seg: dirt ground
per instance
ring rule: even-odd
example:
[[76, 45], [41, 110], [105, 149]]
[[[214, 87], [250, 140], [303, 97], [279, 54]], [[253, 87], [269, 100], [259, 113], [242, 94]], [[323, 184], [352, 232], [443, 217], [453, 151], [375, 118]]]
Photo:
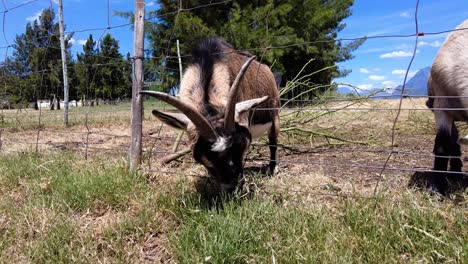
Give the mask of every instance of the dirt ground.
[[[356, 108], [330, 113], [326, 111], [286, 109], [282, 112], [282, 130], [279, 142], [279, 171], [274, 177], [268, 178], [261, 173], [269, 159], [268, 143], [264, 137], [254, 143], [246, 157], [246, 190], [278, 198], [280, 203], [306, 202], [308, 207], [326, 206], [333, 211], [335, 197], [373, 198], [375, 191], [384, 193], [397, 203], [407, 190], [408, 182], [415, 171], [432, 169], [432, 153], [434, 134], [432, 113], [426, 110], [423, 99], [405, 99], [402, 103], [404, 110], [399, 113], [399, 120], [394, 129], [393, 124], [398, 111], [399, 100], [366, 101], [351, 105], [345, 102], [328, 104], [327, 108]], [[110, 159], [127, 159], [130, 146], [130, 129], [128, 113], [122, 111], [109, 116], [95, 118], [101, 121], [86, 125], [80, 123], [65, 129], [59, 122], [45, 125], [39, 129], [23, 121], [23, 127], [0, 127], [0, 153], [8, 153], [37, 151], [43, 153], [69, 151], [90, 159], [104, 156]], [[202, 182], [209, 182], [205, 169], [194, 162], [189, 154], [168, 165], [160, 165], [160, 159], [172, 151], [178, 132], [162, 124], [150, 115], [145, 115], [143, 127], [143, 162], [141, 167], [156, 190], [160, 186], [176, 186], [181, 179], [188, 180], [195, 188]], [[75, 220], [82, 228], [80, 232], [94, 234], [94, 239], [101, 241], [103, 230], [123, 220], [123, 212], [98, 207], [85, 215], [77, 215]], [[139, 262], [172, 262], [168, 244], [168, 234], [161, 232], [146, 233], [144, 243], [136, 245], [131, 251], [136, 253]], [[183, 149], [189, 145], [184, 135], [179, 148]], [[465, 158], [467, 149], [463, 145], [462, 150]], [[466, 129], [461, 125], [461, 136]], [[131, 205], [136, 210], [142, 205]], [[35, 118], [26, 117], [22, 120], [30, 120]], [[164, 219], [168, 217], [156, 216]]]
[[[434, 137], [432, 115], [429, 111], [418, 111], [425, 108], [424, 99], [405, 99], [394, 134], [394, 141], [392, 149], [392, 127], [400, 100], [370, 100], [354, 105], [339, 102], [328, 107], [335, 108], [359, 108], [359, 110], [342, 111], [332, 114], [328, 114], [303, 124], [294, 123], [297, 118], [290, 114], [294, 109], [283, 110], [283, 123], [280, 144], [286, 145], [279, 148], [279, 171], [278, 178], [300, 183], [301, 188], [337, 194], [348, 194], [358, 192], [366, 196], [372, 194], [378, 181], [380, 190], [390, 191], [406, 185], [415, 170], [430, 170], [432, 166], [431, 154]], [[28, 151], [72, 151], [91, 158], [96, 155], [108, 155], [115, 158], [127, 158], [130, 144], [130, 134], [129, 123], [125, 116], [120, 120], [96, 123], [87, 126], [77, 125], [67, 128], [57, 126], [38, 129], [3, 129], [1, 137], [1, 151], [6, 153]], [[194, 163], [189, 154], [170, 165], [160, 166], [158, 160], [171, 152], [178, 132], [160, 123], [153, 117], [148, 116], [144, 122], [143, 143], [143, 169], [149, 171], [161, 171], [168, 174], [174, 174], [188, 171], [197, 176], [205, 176], [204, 170]], [[268, 162], [269, 154], [266, 139], [261, 139], [252, 148], [246, 159], [246, 168], [250, 171], [257, 171]], [[320, 134], [290, 134], [290, 127], [310, 131], [320, 131]], [[187, 140], [184, 136], [179, 149], [187, 147]], [[306, 110], [306, 114], [320, 111]], [[330, 138], [321, 134], [334, 136]], [[384, 111], [377, 109], [389, 109]]]

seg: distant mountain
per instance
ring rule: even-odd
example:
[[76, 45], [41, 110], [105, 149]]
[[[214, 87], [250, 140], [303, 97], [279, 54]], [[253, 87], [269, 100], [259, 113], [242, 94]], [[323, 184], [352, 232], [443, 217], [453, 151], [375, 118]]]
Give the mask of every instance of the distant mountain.
[[[427, 84], [429, 76], [431, 69], [431, 67], [427, 67], [422, 69], [421, 69], [406, 83], [405, 88], [404, 94], [407, 95], [427, 95]], [[398, 85], [395, 89], [392, 94], [392, 95], [399, 96], [401, 93], [402, 85]]]
[[[432, 67], [427, 67], [421, 69], [411, 78], [407, 81], [405, 88], [404, 95], [420, 95], [422, 96], [427, 95], [427, 84], [431, 68]], [[345, 95], [350, 94], [365, 96], [371, 95], [374, 96], [382, 96], [399, 97], [401, 93], [402, 84], [393, 89], [391, 88], [381, 89], [383, 88], [361, 89], [356, 90], [347, 86], [340, 86], [337, 88], [337, 92]]]
[[356, 94], [356, 91], [353, 89], [346, 86], [338, 86], [337, 90], [335, 90], [339, 93], [344, 94]]
[[352, 94], [352, 95], [365, 97], [368, 96], [388, 96], [393, 89], [392, 88], [390, 92], [387, 87], [387, 89], [380, 88], [366, 89], [358, 89], [360, 88], [354, 89], [347, 86], [338, 86], [337, 91], [337, 92], [341, 94], [346, 95]]

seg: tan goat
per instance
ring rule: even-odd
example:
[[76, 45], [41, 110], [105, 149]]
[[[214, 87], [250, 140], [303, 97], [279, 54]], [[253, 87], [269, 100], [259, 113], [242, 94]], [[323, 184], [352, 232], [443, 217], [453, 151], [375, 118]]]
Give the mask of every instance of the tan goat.
[[[243, 171], [244, 157], [253, 139], [268, 131], [269, 138], [270, 158], [268, 173], [273, 174], [277, 166], [277, 141], [279, 130], [279, 116], [278, 112], [279, 100], [277, 85], [274, 76], [269, 67], [256, 61], [253, 56], [244, 52], [238, 52], [229, 44], [220, 38], [210, 37], [197, 43], [192, 51], [192, 62], [184, 72], [180, 87], [180, 100], [165, 93], [146, 91], [141, 93], [153, 96], [170, 104], [180, 110], [180, 114], [164, 112], [153, 110], [153, 114], [162, 121], [173, 127], [187, 131], [191, 144], [191, 149], [194, 159], [205, 166], [211, 176], [217, 180], [223, 192], [232, 192], [243, 183]], [[253, 110], [258, 104], [269, 110]]]
[[[441, 47], [433, 63], [428, 83], [428, 91], [429, 99], [427, 102], [427, 106], [432, 109], [435, 117], [436, 127], [437, 132], [434, 145], [434, 151], [435, 156], [433, 169], [437, 171], [447, 171], [450, 160], [450, 171], [455, 172], [462, 172], [461, 149], [458, 140], [459, 136], [455, 121], [468, 121], [468, 20], [464, 20], [447, 38]], [[439, 174], [434, 179], [432, 188], [441, 193], [445, 193], [449, 181], [461, 176], [460, 175], [451, 173]]]

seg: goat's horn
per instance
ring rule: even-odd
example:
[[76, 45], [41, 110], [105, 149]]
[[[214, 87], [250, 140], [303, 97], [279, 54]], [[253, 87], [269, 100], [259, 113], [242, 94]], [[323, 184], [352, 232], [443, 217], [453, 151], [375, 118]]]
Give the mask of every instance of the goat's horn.
[[228, 131], [232, 130], [234, 126], [235, 120], [235, 107], [237, 102], [236, 101], [241, 80], [248, 68], [251, 63], [255, 58], [256, 60], [256, 56], [252, 56], [254, 57], [249, 58], [243, 65], [235, 79], [230, 89], [229, 93], [228, 102], [225, 111], [224, 128]]
[[200, 136], [208, 140], [216, 140], [217, 136], [216, 132], [212, 126], [205, 117], [201, 115], [198, 111], [191, 106], [183, 102], [177, 98], [165, 93], [152, 91], [141, 91], [140, 94], [144, 94], [152, 96], [161, 100], [173, 106], [179, 110], [188, 117], [195, 126], [199, 132]]

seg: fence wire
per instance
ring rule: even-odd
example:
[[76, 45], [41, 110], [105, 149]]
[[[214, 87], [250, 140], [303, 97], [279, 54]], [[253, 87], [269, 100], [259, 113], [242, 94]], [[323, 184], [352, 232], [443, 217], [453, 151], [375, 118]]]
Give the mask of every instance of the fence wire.
[[[293, 190], [286, 188], [288, 192], [303, 192], [308, 195], [337, 196], [364, 199], [376, 199], [387, 172], [393, 175], [397, 173], [405, 175], [416, 172], [438, 172], [431, 169], [432, 159], [436, 157], [451, 158], [464, 158], [460, 157], [434, 155], [431, 149], [422, 150], [413, 148], [408, 149], [397, 147], [395, 142], [429, 136], [423, 133], [414, 135], [399, 134], [398, 125], [403, 111], [423, 112], [431, 110], [424, 107], [404, 107], [405, 100], [435, 98], [458, 99], [468, 97], [450, 96], [405, 95], [405, 90], [408, 76], [413, 62], [416, 57], [420, 37], [427, 35], [440, 35], [468, 28], [425, 32], [420, 32], [418, 18], [419, 0], [416, 0], [414, 17], [415, 32], [411, 34], [361, 36], [322, 41], [313, 41], [266, 47], [255, 47], [236, 51], [261, 52], [274, 49], [289, 49], [326, 42], [340, 42], [367, 39], [409, 38], [414, 39], [413, 53], [406, 69], [403, 84], [399, 95], [370, 95], [365, 97], [355, 98], [322, 97], [309, 100], [297, 99], [281, 99], [284, 104], [278, 108], [257, 108], [256, 111], [280, 110], [283, 116], [307, 114], [311, 116], [298, 126], [283, 127], [284, 141], [289, 143], [274, 145], [280, 149], [280, 158], [277, 163], [286, 170], [297, 165], [303, 170], [308, 168], [312, 171], [318, 168], [349, 170], [353, 169], [372, 174], [374, 182], [373, 195], [365, 197], [354, 194], [348, 194], [310, 191], [310, 188], [321, 187], [325, 185], [309, 186], [307, 190]], [[89, 105], [85, 107], [70, 109], [70, 128], [62, 128], [62, 114], [42, 109], [32, 110], [22, 108], [16, 109], [2, 109], [0, 120], [0, 153], [13, 153], [33, 150], [38, 153], [52, 151], [71, 151], [79, 153], [87, 159], [101, 154], [120, 157], [127, 157], [130, 146], [129, 115], [130, 103], [118, 101], [105, 106], [93, 107]], [[374, 145], [368, 142], [360, 142], [337, 135], [312, 123], [326, 114], [360, 112], [366, 117], [373, 111], [392, 113], [390, 134], [381, 134], [376, 137], [390, 139], [388, 146]], [[150, 172], [160, 173], [166, 169], [152, 169], [162, 157], [176, 153], [171, 149], [177, 138], [172, 129], [155, 122], [148, 109], [144, 109], [145, 128], [143, 138], [145, 159], [142, 166]], [[73, 28], [66, 33], [100, 32], [97, 43], [101, 43], [105, 34], [115, 29], [129, 27], [129, 32], [134, 23], [110, 24], [111, 3], [107, 0], [107, 9], [102, 12], [107, 19], [106, 24], [97, 28]], [[268, 163], [267, 148], [273, 145], [260, 141], [255, 143], [246, 158], [247, 167]], [[33, 0], [13, 7], [7, 8], [3, 0], [3, 37], [5, 45], [0, 48], [5, 50], [4, 63], [8, 58], [8, 52], [12, 46], [5, 33], [7, 16], [14, 15], [14, 11], [27, 6], [40, 0]], [[177, 11], [147, 17], [145, 21], [151, 21], [165, 16], [174, 15], [199, 9], [212, 8], [233, 0], [226, 0], [183, 9], [182, 3]], [[174, 47], [175, 26], [167, 45], [160, 56], [146, 57], [145, 62], [160, 59], [164, 61], [179, 59], [169, 51]], [[99, 85], [96, 80], [99, 68], [108, 65], [122, 64], [122, 62], [92, 64], [93, 71], [89, 89]], [[41, 76], [40, 91], [52, 89], [43, 83], [45, 73], [62, 69], [58, 66], [31, 72]], [[387, 99], [398, 100], [397, 106], [369, 106], [367, 104]], [[432, 110], [466, 111], [468, 108], [436, 108]], [[6, 93], [8, 76], [5, 70], [2, 75]], [[47, 45], [45, 49], [60, 50], [59, 46]], [[189, 158], [182, 158], [185, 164], [196, 164]], [[191, 143], [185, 139], [180, 141], [181, 145], [187, 147]], [[206, 174], [187, 174], [188, 177], [202, 177]], [[357, 121], [362, 123], [362, 129], [366, 130], [366, 119]], [[166, 106], [158, 103], [155, 108], [165, 110]], [[367, 155], [374, 155], [376, 160], [366, 160]], [[176, 70], [165, 66], [162, 71]], [[110, 58], [97, 53], [95, 57]], [[59, 33], [46, 36], [49, 40]], [[346, 129], [346, 124], [334, 130]], [[344, 177], [354, 177], [360, 174], [352, 174]], [[332, 158], [343, 155], [342, 160]], [[134, 64], [131, 57], [127, 64]], [[284, 123], [289, 124], [290, 120], [286, 118]], [[185, 59], [191, 55], [180, 55]], [[417, 164], [422, 158], [426, 161]], [[355, 106], [354, 102], [363, 106]], [[340, 141], [344, 146], [336, 144]], [[432, 142], [433, 138], [426, 138]], [[289, 133], [294, 130], [298, 133]]]

